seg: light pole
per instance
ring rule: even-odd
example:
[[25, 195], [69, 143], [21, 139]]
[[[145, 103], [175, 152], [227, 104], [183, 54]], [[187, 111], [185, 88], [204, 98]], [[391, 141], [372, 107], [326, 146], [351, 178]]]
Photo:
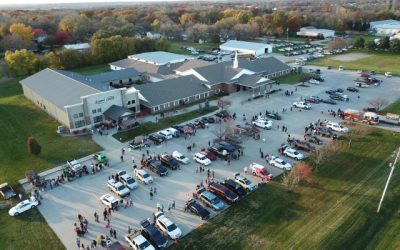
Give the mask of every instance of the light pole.
[[386, 191], [388, 186], [394, 170], [394, 168], [397, 162], [398, 158], [400, 154], [400, 147], [399, 149], [396, 156], [394, 163], [389, 163], [389, 167], [391, 168], [390, 174], [389, 175], [385, 186], [383, 191], [381, 199], [378, 206], [377, 213], [381, 212], [380, 211], [381, 206], [383, 202], [384, 196], [385, 198]]

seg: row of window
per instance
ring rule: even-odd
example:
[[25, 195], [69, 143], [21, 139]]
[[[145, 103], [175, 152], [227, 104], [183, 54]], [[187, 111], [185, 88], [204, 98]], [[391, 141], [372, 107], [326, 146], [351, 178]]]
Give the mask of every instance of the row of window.
[[74, 114], [73, 113], [73, 118], [76, 119], [79, 117], [83, 117], [83, 113], [81, 112], [82, 113]]
[[75, 128], [77, 128], [82, 127], [86, 125], [85, 120], [79, 120], [74, 122]]
[[[97, 113], [99, 113], [103, 110], [100, 108], [99, 108], [97, 109]], [[96, 114], [96, 109], [93, 109], [92, 112], [92, 114]]]
[[[158, 111], [162, 109], [162, 108], [167, 109], [170, 107], [170, 102], [162, 104], [161, 105], [155, 106], [153, 108], [154, 111]], [[174, 107], [179, 106], [181, 100], [176, 100], [172, 103], [174, 103]], [[188, 103], [190, 100], [190, 98], [188, 97], [186, 97], [182, 99], [184, 103]], [[197, 94], [199, 95], [195, 95], [195, 100], [199, 100], [201, 98], [201, 94]], [[207, 92], [203, 94], [205, 98], [209, 96], [209, 93]]]
[[128, 100], [127, 105], [133, 104], [131, 105], [135, 104], [135, 100], [131, 100], [133, 101], [129, 101]]

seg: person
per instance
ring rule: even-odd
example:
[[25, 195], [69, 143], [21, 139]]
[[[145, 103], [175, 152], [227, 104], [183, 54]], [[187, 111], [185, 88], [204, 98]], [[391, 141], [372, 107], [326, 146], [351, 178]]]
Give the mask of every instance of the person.
[[244, 167], [244, 173], [247, 174], [248, 168], [246, 167]]
[[155, 186], [153, 189], [154, 194], [157, 194], [157, 188]]
[[123, 155], [120, 156], [121, 162], [123, 162]]
[[97, 246], [97, 241], [96, 240], [92, 240], [91, 247], [93, 249], [95, 249]]
[[172, 204], [172, 208], [175, 209], [175, 200], [173, 200]]
[[154, 192], [150, 191], [150, 200], [153, 200], [153, 193]]
[[132, 229], [130, 228], [132, 227], [128, 226], [128, 234], [131, 234]]
[[76, 239], [76, 243], [79, 249], [80, 245], [80, 239], [78, 236]]
[[132, 158], [132, 163], [135, 163], [135, 159], [133, 155]]
[[99, 222], [98, 217], [99, 217], [96, 211], [95, 212], [94, 214], [95, 222]]
[[117, 237], [117, 234], [115, 228], [113, 231], [113, 236], [116, 240]]

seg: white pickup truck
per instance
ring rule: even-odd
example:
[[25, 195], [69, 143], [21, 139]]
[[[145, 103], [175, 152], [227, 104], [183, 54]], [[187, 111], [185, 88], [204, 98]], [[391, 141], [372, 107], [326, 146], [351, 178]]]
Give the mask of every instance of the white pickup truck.
[[155, 248], [148, 242], [146, 238], [142, 235], [140, 230], [135, 230], [129, 234], [125, 236], [125, 239], [132, 248], [136, 250], [155, 250]]
[[82, 170], [83, 167], [82, 166], [77, 160], [74, 159], [72, 160], [67, 161], [67, 165], [75, 172], [77, 172], [81, 170]]
[[121, 197], [125, 197], [129, 195], [130, 195], [130, 191], [125, 185], [120, 182], [117, 182], [113, 179], [109, 180], [108, 179], [107, 185], [110, 189], [111, 190], [117, 194]]

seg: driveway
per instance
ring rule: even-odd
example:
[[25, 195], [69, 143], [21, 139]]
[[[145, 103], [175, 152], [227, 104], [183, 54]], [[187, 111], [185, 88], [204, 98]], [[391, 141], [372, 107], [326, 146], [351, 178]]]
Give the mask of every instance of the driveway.
[[[253, 92], [239, 92], [226, 97], [233, 101], [228, 110], [237, 114], [238, 119], [230, 125], [243, 124], [242, 117], [245, 113], [247, 120], [265, 110], [281, 112], [283, 120], [274, 122], [273, 130], [261, 130], [261, 140], [255, 140], [251, 138], [243, 138], [244, 156], [237, 160], [233, 160], [230, 165], [218, 159], [205, 169], [215, 170], [215, 179], [222, 180], [228, 177], [232, 177], [235, 172], [243, 172], [243, 168], [254, 162], [265, 164], [264, 160], [260, 158], [260, 149], [265, 154], [277, 154], [277, 148], [287, 139], [287, 134], [277, 129], [285, 125], [288, 129], [288, 133], [293, 137], [302, 138], [305, 126], [320, 119], [338, 120], [328, 115], [328, 109], [361, 109], [368, 106], [368, 100], [378, 97], [383, 97], [390, 102], [396, 101], [400, 93], [399, 78], [395, 77], [388, 79], [378, 75], [385, 82], [379, 87], [360, 89], [360, 93], [353, 93], [347, 92], [350, 98], [350, 102], [338, 102], [338, 105], [319, 104], [313, 105], [311, 110], [290, 109], [292, 103], [310, 95], [327, 96], [324, 92], [329, 89], [353, 86], [353, 79], [357, 77], [355, 72], [349, 71], [326, 70], [322, 69], [326, 81], [320, 85], [313, 85], [309, 87], [299, 87], [283, 85], [273, 87], [293, 91], [293, 95], [288, 97], [283, 95], [284, 90], [268, 97], [247, 101]], [[121, 148], [128, 146], [119, 142], [110, 136], [101, 138], [96, 134], [94, 140], [105, 148], [106, 153], [110, 159], [110, 167], [94, 175], [84, 176], [66, 184], [44, 192], [44, 199], [39, 209], [48, 223], [59, 237], [67, 249], [78, 249], [75, 242], [76, 236], [73, 230], [75, 222], [78, 222], [78, 214], [85, 216], [89, 220], [88, 232], [81, 241], [85, 246], [99, 234], [109, 234], [101, 215], [104, 207], [100, 202], [99, 197], [107, 192], [111, 194], [106, 185], [108, 177], [120, 170], [125, 170], [133, 176], [133, 170], [132, 155], [138, 163], [145, 150], [126, 151], [124, 156], [125, 162], [120, 162]], [[151, 173], [155, 181], [151, 186], [140, 184], [138, 189], [131, 191], [130, 197], [133, 201], [133, 207], [123, 208], [111, 215], [111, 227], [117, 230], [117, 238], [121, 243], [126, 244], [123, 237], [127, 232], [128, 226], [138, 229], [141, 220], [151, 217], [156, 210], [157, 201], [163, 204], [167, 211], [168, 203], [176, 202], [176, 208], [170, 212], [166, 211], [167, 216], [179, 226], [185, 235], [200, 225], [204, 222], [195, 215], [183, 211], [184, 202], [190, 197], [198, 184], [206, 179], [206, 173], [196, 173], [196, 164], [192, 162], [188, 165], [183, 165], [180, 170], [173, 171], [169, 169], [169, 175], [165, 177], [159, 177]], [[206, 129], [199, 129], [195, 136], [187, 140], [183, 138], [173, 139], [159, 146], [153, 146], [149, 148], [150, 154], [170, 153], [175, 150], [185, 154], [192, 160], [193, 155], [215, 138], [215, 133], [227, 125], [212, 124]], [[157, 188], [157, 193], [152, 201], [148, 198], [150, 187]], [[275, 177], [283, 172], [280, 169], [268, 167]], [[245, 176], [257, 183], [261, 180], [247, 173]], [[93, 216], [95, 210], [100, 216], [100, 222], [96, 223]], [[187, 152], [187, 145], [197, 144], [191, 152]], [[294, 163], [292, 159], [285, 158], [289, 163]], [[282, 114], [283, 107], [289, 110]]]

